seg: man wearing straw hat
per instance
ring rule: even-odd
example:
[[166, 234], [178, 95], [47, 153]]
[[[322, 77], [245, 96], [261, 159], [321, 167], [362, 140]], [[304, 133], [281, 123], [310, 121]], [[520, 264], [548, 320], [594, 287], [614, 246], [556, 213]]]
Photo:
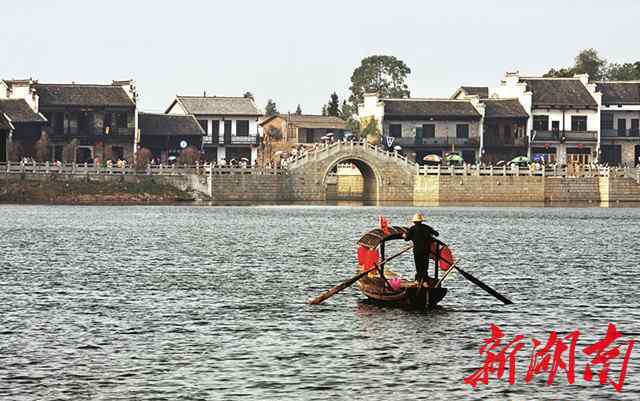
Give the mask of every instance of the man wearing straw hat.
[[439, 236], [439, 233], [431, 227], [423, 223], [424, 219], [423, 215], [420, 213], [416, 213], [412, 218], [413, 226], [409, 228], [408, 232], [402, 235], [405, 241], [413, 241], [413, 246], [414, 260], [416, 268], [416, 274], [415, 281], [421, 281], [428, 277], [429, 250], [431, 249], [431, 245], [434, 236]]

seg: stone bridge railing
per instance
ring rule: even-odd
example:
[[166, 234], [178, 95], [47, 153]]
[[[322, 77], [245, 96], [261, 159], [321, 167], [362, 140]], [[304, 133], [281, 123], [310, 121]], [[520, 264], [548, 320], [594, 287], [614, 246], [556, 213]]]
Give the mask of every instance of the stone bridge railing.
[[208, 164], [184, 165], [150, 165], [140, 168], [136, 168], [130, 165], [116, 166], [97, 165], [88, 163], [67, 163], [63, 164], [49, 163], [36, 163], [11, 162], [7, 163], [0, 163], [0, 173], [9, 175], [22, 174], [47, 175], [52, 174], [77, 175], [141, 175], [164, 176], [197, 175], [286, 175], [288, 170], [281, 168], [240, 167], [220, 166], [212, 166]]
[[416, 163], [395, 151], [393, 152], [387, 151], [378, 146], [375, 146], [363, 141], [340, 141], [329, 144], [321, 144], [318, 148], [306, 151], [291, 158], [288, 162], [288, 168], [293, 169], [301, 167], [307, 163], [313, 161], [322, 160], [340, 153], [352, 153], [357, 150], [363, 150], [375, 158], [394, 161], [400, 165], [410, 168], [416, 168]]
[[478, 166], [474, 165], [454, 166], [435, 166], [419, 165], [416, 167], [417, 175], [421, 176], [430, 175], [438, 175], [485, 176], [531, 176], [554, 177], [622, 177], [631, 178], [640, 183], [640, 168], [620, 167], [585, 166], [572, 168], [570, 167], [551, 167], [547, 166], [536, 169], [526, 167], [506, 166]]

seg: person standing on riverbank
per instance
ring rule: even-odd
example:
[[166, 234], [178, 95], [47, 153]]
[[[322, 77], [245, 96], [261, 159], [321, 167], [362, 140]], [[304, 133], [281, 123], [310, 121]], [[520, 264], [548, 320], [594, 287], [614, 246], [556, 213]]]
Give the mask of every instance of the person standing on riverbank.
[[416, 213], [412, 218], [413, 226], [402, 237], [407, 241], [413, 241], [413, 248], [414, 260], [416, 268], [416, 272], [415, 281], [421, 281], [428, 277], [429, 252], [434, 237], [439, 236], [439, 233], [431, 227], [423, 223], [424, 219], [423, 215], [420, 213]]

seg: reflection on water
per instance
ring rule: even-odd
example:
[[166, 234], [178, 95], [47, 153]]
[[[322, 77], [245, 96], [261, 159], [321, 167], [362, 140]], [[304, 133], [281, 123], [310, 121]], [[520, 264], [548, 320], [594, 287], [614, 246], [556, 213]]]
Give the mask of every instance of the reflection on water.
[[[509, 338], [519, 333], [544, 339], [551, 329], [565, 333], [579, 328], [583, 334], [582, 345], [602, 337], [610, 320], [627, 336], [638, 336], [640, 274], [638, 270], [640, 209], [593, 208], [373, 207], [296, 206], [241, 207], [102, 207], [0, 206], [1, 281], [0, 306], [0, 399], [142, 399], [247, 399], [251, 400], [314, 399], [548, 399], [636, 399], [640, 389], [638, 356], [632, 359], [623, 394], [613, 394], [613, 388], [584, 382], [580, 376], [571, 387], [560, 374], [553, 387], [545, 387], [542, 379], [524, 386], [520, 369], [516, 385], [495, 381], [474, 391], [462, 380], [482, 363], [478, 351], [492, 321], [502, 327]], [[461, 278], [446, 282], [450, 292], [437, 309], [428, 313], [380, 308], [365, 301], [354, 286], [317, 307], [307, 306], [305, 301], [353, 274], [356, 239], [375, 225], [379, 214], [385, 214], [393, 224], [404, 224], [416, 210], [425, 212], [429, 222], [464, 260], [463, 267], [515, 301], [507, 308]], [[411, 274], [411, 256], [393, 264], [394, 270]]]

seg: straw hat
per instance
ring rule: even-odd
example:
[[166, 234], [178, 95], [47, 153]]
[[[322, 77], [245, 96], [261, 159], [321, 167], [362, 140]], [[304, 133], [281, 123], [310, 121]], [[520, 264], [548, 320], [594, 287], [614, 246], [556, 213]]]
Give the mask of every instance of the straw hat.
[[424, 218], [422, 214], [420, 213], [416, 213], [413, 217], [412, 222], [423, 222], [424, 220]]

